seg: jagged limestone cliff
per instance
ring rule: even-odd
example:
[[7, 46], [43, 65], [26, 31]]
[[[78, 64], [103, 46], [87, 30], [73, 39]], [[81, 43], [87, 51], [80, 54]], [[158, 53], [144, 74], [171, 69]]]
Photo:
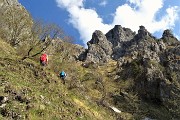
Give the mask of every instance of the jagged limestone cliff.
[[[116, 69], [116, 73], [118, 76], [116, 80], [121, 83], [123, 81], [127, 81], [132, 82], [131, 88], [123, 89], [126, 91], [131, 91], [137, 92], [138, 97], [142, 100], [152, 102], [155, 104], [159, 104], [170, 110], [173, 116], [179, 117], [179, 110], [178, 106], [180, 105], [180, 78], [179, 74], [180, 70], [180, 57], [179, 55], [180, 41], [177, 40], [171, 32], [170, 30], [165, 30], [161, 38], [157, 39], [153, 36], [146, 30], [144, 26], [140, 26], [137, 35], [129, 29], [120, 27], [122, 26], [116, 26], [105, 35], [104, 36], [99, 30], [97, 35], [97, 31], [95, 31], [96, 36], [92, 36], [91, 42], [88, 42], [88, 49], [86, 59], [84, 60], [91, 61], [94, 63], [100, 64], [104, 63], [105, 64], [112, 59], [117, 61], [118, 65]], [[105, 47], [106, 49], [101, 48]]]

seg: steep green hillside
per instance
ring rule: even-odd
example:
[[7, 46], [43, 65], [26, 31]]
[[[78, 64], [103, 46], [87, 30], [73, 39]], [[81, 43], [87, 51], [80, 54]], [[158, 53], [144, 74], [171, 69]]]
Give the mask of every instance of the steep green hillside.
[[[54, 119], [86, 119], [113, 119], [110, 114], [107, 114], [107, 110], [103, 108], [99, 107], [92, 101], [88, 99], [86, 95], [84, 97], [83, 92], [78, 92], [79, 88], [75, 93], [73, 90], [67, 90], [74, 87], [77, 81], [76, 82], [75, 74], [71, 74], [71, 72], [75, 71], [84, 73], [85, 71], [80, 66], [73, 63], [73, 69], [71, 64], [65, 64], [59, 68], [67, 69], [68, 76], [68, 80], [69, 84], [63, 85], [61, 81], [58, 77], [57, 74], [52, 71], [49, 66], [45, 67], [41, 67], [38, 62], [28, 59], [24, 61], [20, 61], [20, 57], [16, 55], [15, 49], [11, 47], [6, 43], [0, 40], [1, 45], [0, 48], [1, 49], [0, 56], [0, 97], [6, 97], [8, 100], [1, 104], [0, 111], [0, 119], [27, 119], [34, 120], [41, 119], [45, 120]], [[76, 74], [81, 75], [77, 73], [76, 73]]]

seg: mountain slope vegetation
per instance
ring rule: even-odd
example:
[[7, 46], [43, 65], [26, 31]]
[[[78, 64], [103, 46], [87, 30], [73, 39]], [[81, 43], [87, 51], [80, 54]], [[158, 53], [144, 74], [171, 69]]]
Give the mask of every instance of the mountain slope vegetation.
[[[1, 65], [0, 68], [1, 88], [0, 86], [1, 92], [1, 97], [6, 97], [8, 100], [0, 106], [6, 105], [0, 108], [1, 116], [2, 119], [8, 118], [19, 119], [79, 119], [113, 119], [108, 115], [106, 114], [106, 110], [102, 110], [92, 102], [85, 99], [82, 95], [77, 92], [70, 91], [68, 86], [62, 84], [62, 82], [56, 73], [50, 70], [49, 66], [43, 68], [35, 61], [28, 59], [22, 62], [19, 56], [16, 56], [15, 50], [6, 43], [1, 40], [2, 46], [0, 47], [2, 52], [1, 53], [0, 61]], [[68, 69], [68, 66], [64, 67], [64, 68]], [[9, 53], [8, 49], [9, 50], [13, 53]], [[74, 69], [69, 69], [70, 71]]]

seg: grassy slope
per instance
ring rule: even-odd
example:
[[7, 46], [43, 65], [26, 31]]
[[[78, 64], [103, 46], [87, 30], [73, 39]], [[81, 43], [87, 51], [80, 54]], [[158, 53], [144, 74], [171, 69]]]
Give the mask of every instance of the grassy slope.
[[[22, 62], [19, 56], [16, 56], [16, 50], [6, 43], [0, 40], [0, 96], [7, 96], [9, 99], [4, 108], [0, 108], [0, 119], [5, 119], [13, 117], [15, 119], [21, 118], [19, 119], [42, 120], [57, 120], [61, 119], [66, 120], [71, 120], [69, 119], [78, 120], [80, 119], [85, 120], [112, 120], [118, 117], [122, 118], [126, 120], [137, 119], [141, 119], [150, 116], [150, 118], [166, 119], [170, 119], [169, 114], [165, 108], [144, 102], [139, 99], [136, 93], [129, 91], [127, 96], [121, 96], [120, 92], [130, 88], [133, 86], [133, 80], [119, 80], [119, 82], [115, 81], [116, 73], [116, 62], [112, 61], [102, 66], [90, 66], [89, 68], [85, 68], [80, 65], [83, 63], [77, 61], [71, 62], [63, 58], [63, 53], [57, 53], [56, 55], [50, 56], [50, 64], [46, 67], [40, 67], [38, 61], [38, 57], [32, 60], [28, 59]], [[65, 70], [68, 75], [67, 80], [64, 86], [61, 81], [57, 75], [60, 70]], [[114, 106], [114, 104], [123, 112], [119, 114], [116, 114], [106, 106]], [[103, 98], [105, 103], [104, 104], [106, 107], [99, 103]], [[95, 84], [98, 79], [103, 84]]]
[[[0, 95], [9, 97], [5, 107], [0, 108], [0, 118], [5, 119], [13, 117], [14, 119], [23, 118], [34, 120], [41, 119], [47, 119], [47, 120], [51, 119], [55, 120], [56, 119], [87, 119], [104, 119], [102, 120], [114, 119], [110, 115], [106, 114], [106, 110], [102, 108], [97, 106], [93, 102], [86, 100], [88, 99], [79, 93], [78, 92], [79, 89], [68, 90], [70, 84], [63, 85], [58, 77], [55, 72], [50, 69], [50, 66], [45, 68], [38, 66], [40, 65], [36, 62], [28, 59], [24, 61], [19, 61], [19, 57], [15, 55], [15, 49], [14, 49], [4, 42], [0, 41], [0, 81]], [[60, 66], [69, 72], [69, 77], [68, 75], [69, 84], [73, 78], [73, 71], [77, 70], [77, 72], [85, 72], [84, 69], [77, 64], [75, 69], [68, 69], [73, 67], [70, 65], [66, 65]]]

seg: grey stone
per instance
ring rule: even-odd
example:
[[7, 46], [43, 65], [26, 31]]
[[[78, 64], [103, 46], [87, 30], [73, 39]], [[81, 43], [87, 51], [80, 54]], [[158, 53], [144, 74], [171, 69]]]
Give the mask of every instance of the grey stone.
[[105, 35], [100, 31], [97, 30], [93, 33], [92, 38], [88, 43], [87, 42], [88, 47], [86, 59], [86, 61], [90, 62], [93, 61], [95, 63], [104, 63], [108, 61], [111, 57], [112, 51], [112, 45], [107, 39]]

